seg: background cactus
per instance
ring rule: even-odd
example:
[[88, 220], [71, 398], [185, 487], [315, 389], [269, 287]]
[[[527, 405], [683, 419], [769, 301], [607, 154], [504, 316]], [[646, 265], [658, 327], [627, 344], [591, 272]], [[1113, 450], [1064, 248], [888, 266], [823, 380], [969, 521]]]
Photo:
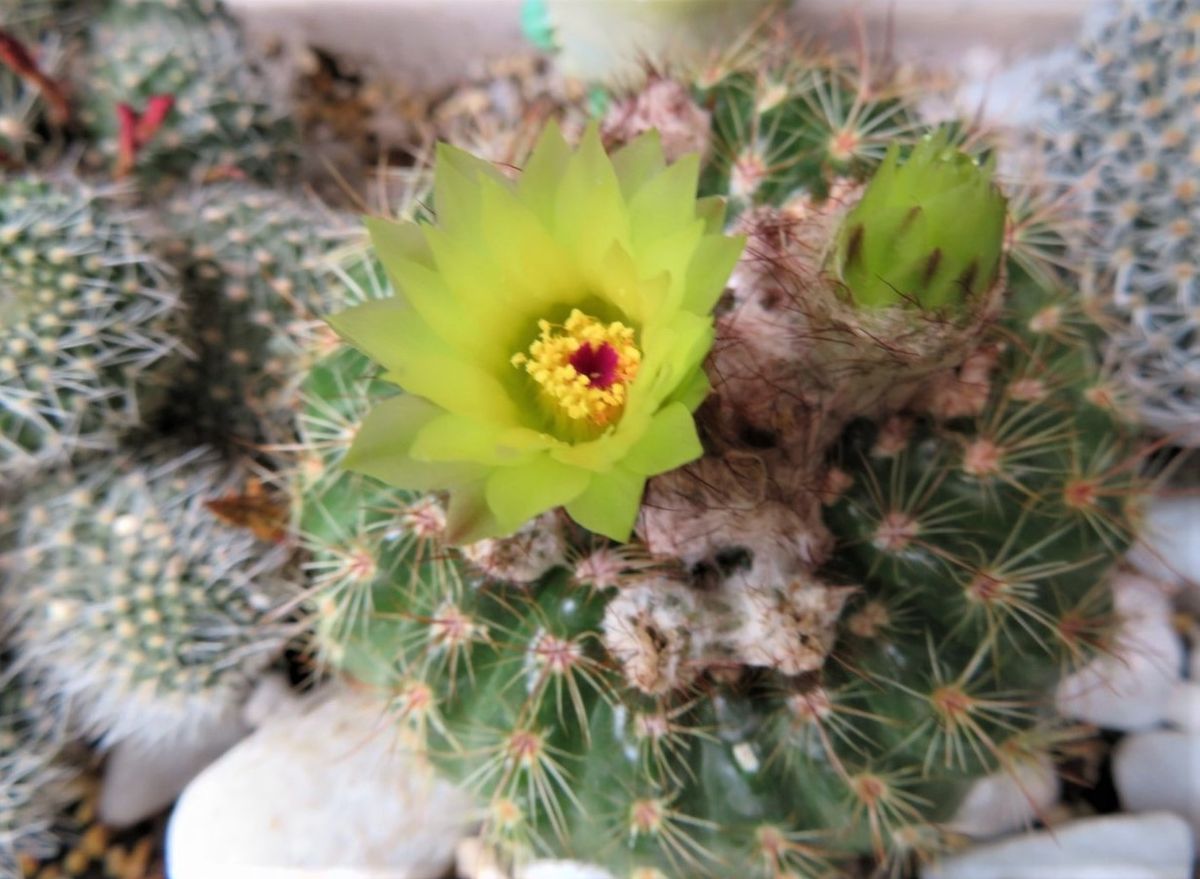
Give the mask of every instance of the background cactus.
[[37, 857], [53, 853], [58, 848], [51, 830], [56, 814], [71, 801], [73, 781], [80, 770], [63, 756], [63, 732], [58, 726], [60, 716], [39, 703], [34, 691], [6, 657], [0, 661], [0, 781], [0, 875], [18, 876], [18, 855]]
[[182, 277], [184, 315], [181, 337], [190, 355], [181, 362], [170, 362], [156, 375], [158, 406], [150, 418], [171, 434], [195, 436], [202, 442], [245, 449], [264, 442], [285, 443], [293, 439], [294, 396], [311, 362], [332, 346], [332, 335], [318, 317], [328, 310], [341, 281], [328, 268], [336, 253], [358, 234], [351, 221], [309, 197], [295, 196], [243, 184], [225, 183], [200, 187], [177, 194], [165, 207], [165, 256], [178, 267]]
[[[434, 762], [478, 795], [487, 841], [509, 862], [544, 854], [590, 860], [623, 877], [727, 875], [732, 867], [754, 876], [820, 875], [866, 852], [898, 868], [954, 844], [943, 828], [972, 782], [1053, 747], [1050, 692], [1059, 675], [1104, 647], [1111, 619], [1105, 571], [1130, 540], [1135, 461], [1130, 436], [1111, 411], [1087, 351], [1088, 324], [1068, 292], [1027, 272], [1028, 251], [997, 277], [985, 270], [1002, 230], [987, 220], [965, 239], [944, 226], [907, 255], [939, 270], [936, 248], [954, 249], [945, 266], [974, 260], [995, 280], [947, 311], [910, 290], [884, 308], [847, 306], [830, 274], [840, 230], [889, 141], [915, 130], [905, 102], [869, 78], [833, 66], [712, 70], [678, 119], [713, 121], [702, 191], [735, 199], [748, 248], [718, 311], [717, 340], [707, 366], [715, 391], [697, 415], [707, 454], [699, 462], [651, 481], [635, 544], [614, 546], [553, 518], [539, 521], [536, 535], [565, 534], [564, 559], [535, 582], [507, 582], [492, 560], [529, 552], [529, 535], [458, 552], [438, 542], [445, 519], [437, 499], [394, 492], [336, 466], [371, 398], [388, 391], [363, 357], [345, 350], [321, 362], [306, 384], [298, 521], [313, 551], [319, 633], [327, 656], [392, 693], [397, 720], [424, 736]], [[982, 214], [999, 209], [986, 187], [965, 198], [960, 210]], [[853, 223], [881, 222], [866, 200]], [[916, 186], [918, 207], [931, 195], [928, 178]], [[610, 125], [612, 141], [637, 133]]]
[[210, 725], [237, 711], [254, 677], [277, 656], [287, 636], [287, 627], [270, 615], [288, 593], [282, 572], [287, 550], [256, 538], [246, 526], [219, 520], [216, 513], [248, 494], [247, 476], [204, 447], [177, 454], [165, 446], [103, 460], [66, 472], [30, 493], [16, 506], [17, 547], [6, 557], [3, 610], [12, 627], [10, 642], [19, 662], [36, 673], [39, 691], [48, 699], [66, 700], [75, 732], [109, 745], [128, 740], [150, 748], [205, 736]]
[[93, 162], [107, 166], [119, 175], [136, 170], [142, 183], [154, 189], [174, 180], [226, 177], [273, 181], [285, 178], [292, 165], [296, 148], [292, 128], [265, 79], [248, 59], [238, 26], [219, 5], [200, 3], [117, 2], [97, 18], [90, 31], [91, 48], [88, 67], [81, 78], [82, 118], [94, 141]]
[[111, 448], [117, 433], [137, 423], [136, 389], [145, 371], [174, 348], [167, 320], [176, 300], [169, 274], [145, 250], [129, 219], [106, 194], [74, 180], [53, 181], [16, 177], [0, 184], [0, 469], [1, 474], [24, 472], [77, 449]]
[[1196, 256], [1200, 242], [1200, 121], [1193, 109], [1200, 97], [1200, 4], [1192, 0], [1151, 0], [1125, 4], [1100, 17], [1094, 33], [1080, 46], [1060, 82], [1050, 90], [1046, 115], [1048, 132], [1046, 158], [1051, 176], [1069, 186], [1086, 218], [1090, 235], [1076, 255], [1084, 270], [1084, 294], [1109, 330], [1109, 362], [1146, 423], [1186, 445], [1200, 445], [1200, 276]]

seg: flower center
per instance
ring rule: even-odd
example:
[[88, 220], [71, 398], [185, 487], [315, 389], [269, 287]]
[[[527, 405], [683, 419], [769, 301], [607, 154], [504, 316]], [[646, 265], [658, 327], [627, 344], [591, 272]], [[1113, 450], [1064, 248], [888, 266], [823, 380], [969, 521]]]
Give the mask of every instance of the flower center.
[[620, 413], [626, 401], [628, 385], [636, 376], [641, 360], [641, 353], [634, 343], [634, 330], [619, 322], [603, 323], [575, 308], [562, 326], [542, 320], [538, 323], [540, 334], [526, 352], [516, 353], [510, 360], [515, 367], [523, 367], [538, 385], [544, 399], [556, 413], [575, 421], [586, 421], [596, 425], [608, 424]]

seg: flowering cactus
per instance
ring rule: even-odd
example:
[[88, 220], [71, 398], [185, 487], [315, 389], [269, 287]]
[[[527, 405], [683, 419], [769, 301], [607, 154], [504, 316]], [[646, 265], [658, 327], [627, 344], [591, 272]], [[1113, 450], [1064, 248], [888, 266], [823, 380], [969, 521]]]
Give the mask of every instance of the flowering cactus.
[[594, 127], [573, 154], [554, 126], [550, 126], [515, 184], [489, 165], [446, 146], [439, 151], [436, 181], [437, 226], [369, 221], [373, 242], [401, 295], [356, 306], [332, 318], [334, 329], [386, 368], [385, 377], [409, 392], [379, 403], [366, 419], [345, 464], [399, 488], [450, 490], [449, 539], [460, 542], [510, 534], [540, 512], [563, 505], [572, 518], [592, 531], [623, 541], [631, 532], [647, 478], [697, 458], [702, 452], [691, 414], [709, 388], [700, 365], [713, 340], [712, 309], [742, 249], [742, 240], [723, 236], [721, 202], [695, 199], [700, 160], [694, 155], [667, 167], [656, 135], [640, 138], [609, 159]]
[[[869, 854], [883, 873], [905, 869], [955, 845], [955, 810], [981, 778], [1048, 760], [1063, 737], [1049, 713], [1054, 682], [1106, 646], [1112, 614], [1105, 571], [1130, 542], [1137, 487], [1134, 446], [1098, 390], [1078, 300], [1027, 267], [1037, 255], [1017, 198], [1007, 206], [987, 164], [949, 148], [944, 136], [912, 137], [911, 109], [863, 77], [789, 58], [787, 66], [728, 71], [689, 93], [682, 83], [669, 103], [681, 133], [709, 143], [699, 192], [729, 197], [748, 241], [727, 285], [725, 276], [742, 243], [708, 231], [712, 255], [693, 257], [685, 279], [704, 278], [705, 297], [673, 296], [673, 279], [626, 288], [637, 297], [606, 300], [608, 274], [588, 275], [590, 300], [564, 300], [562, 252], [604, 254], [616, 239], [660, 273], [695, 247], [680, 226], [708, 213], [691, 202], [689, 158], [636, 191], [626, 175], [653, 142], [612, 125], [612, 172], [590, 137], [573, 157], [552, 134], [557, 163], [535, 154], [515, 191], [541, 191], [541, 212], [500, 211], [512, 186], [493, 170], [446, 150], [436, 200], [440, 230], [376, 224], [379, 252], [408, 301], [385, 298], [339, 328], [383, 364], [383, 372], [349, 349], [327, 356], [308, 377], [297, 515], [309, 550], [321, 654], [390, 694], [397, 722], [422, 739], [433, 763], [477, 797], [481, 838], [505, 869], [545, 856], [593, 862], [616, 879], [843, 876]], [[708, 330], [707, 306], [720, 294], [703, 380], [669, 372], [661, 399], [688, 414], [681, 447], [701, 436], [704, 454], [658, 454], [631, 539], [578, 514], [561, 470], [528, 478], [524, 454], [570, 464], [605, 440], [622, 453], [587, 471], [590, 483], [618, 493], [643, 446], [624, 437], [647, 371], [670, 356], [652, 345], [664, 289]], [[504, 535], [459, 547], [464, 485]], [[652, 238], [641, 240], [625, 223], [655, 186], [681, 194], [656, 204]], [[604, 541], [543, 510], [561, 503], [582, 524], [624, 542]], [[478, 424], [501, 403], [528, 422]], [[591, 418], [614, 408], [611, 420], [576, 426], [571, 409]], [[389, 406], [429, 417], [379, 420]], [[418, 491], [449, 487], [451, 508]], [[414, 396], [381, 398], [389, 379]], [[606, 392], [633, 372], [623, 401]], [[531, 225], [548, 233], [522, 248]], [[538, 429], [558, 444], [532, 447]]]

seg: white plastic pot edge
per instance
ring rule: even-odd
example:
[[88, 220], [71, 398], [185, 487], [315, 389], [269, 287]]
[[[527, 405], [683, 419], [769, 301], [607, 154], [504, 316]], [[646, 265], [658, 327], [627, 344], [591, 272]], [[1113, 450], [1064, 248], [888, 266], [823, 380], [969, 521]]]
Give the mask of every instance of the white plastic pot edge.
[[[440, 88], [481, 62], [530, 49], [520, 31], [521, 0], [227, 0], [256, 40], [300, 47], [312, 45], [356, 61], [422, 88]], [[1011, 56], [1044, 50], [1075, 35], [1086, 12], [1097, 4], [1094, 0], [824, 0], [793, 0], [793, 15], [800, 31], [846, 45], [856, 39], [856, 21], [864, 23], [873, 49], [891, 45], [896, 55], [907, 60], [954, 63], [970, 50], [985, 49]], [[582, 3], [600, 3], [604, 0], [576, 0]]]

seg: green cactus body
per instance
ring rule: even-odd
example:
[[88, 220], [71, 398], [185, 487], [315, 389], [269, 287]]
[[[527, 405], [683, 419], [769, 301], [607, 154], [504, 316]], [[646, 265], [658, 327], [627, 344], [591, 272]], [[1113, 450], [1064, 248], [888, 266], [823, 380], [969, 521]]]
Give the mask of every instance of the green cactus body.
[[340, 283], [326, 264], [357, 232], [347, 220], [308, 197], [296, 197], [242, 184], [214, 184], [179, 194], [167, 204], [167, 255], [183, 276], [184, 324], [180, 335], [191, 355], [183, 364], [172, 362], [158, 374], [161, 404], [151, 419], [164, 422], [174, 432], [195, 431], [203, 442], [241, 445], [291, 441], [292, 399], [312, 359], [332, 347], [332, 338], [318, 316], [326, 313]]
[[716, 63], [692, 84], [698, 102], [712, 112], [711, 145], [701, 184], [704, 190], [726, 194], [733, 210], [766, 202], [781, 203], [794, 193], [825, 194], [834, 178], [849, 176], [859, 178], [882, 160], [892, 143], [909, 141], [918, 128], [914, 111], [902, 92], [866, 80], [866, 73], [829, 59], [825, 68], [802, 65], [773, 65], [747, 72], [733, 59], [727, 63]]
[[248, 531], [220, 522], [208, 504], [245, 494], [247, 478], [202, 447], [178, 455], [160, 447], [136, 456], [102, 460], [46, 484], [24, 498], [16, 508], [17, 546], [6, 558], [3, 610], [12, 627], [11, 644], [20, 662], [36, 673], [41, 693], [67, 703], [74, 730], [109, 745], [128, 740], [148, 748], [206, 735], [209, 728], [236, 713], [254, 679], [274, 658], [286, 639], [286, 627], [269, 614], [287, 594], [282, 570], [287, 552], [259, 541]]
[[177, 299], [164, 267], [145, 253], [131, 225], [106, 197], [81, 183], [16, 178], [0, 186], [0, 475], [25, 472], [77, 449], [109, 448], [115, 433], [137, 422], [136, 389], [143, 372], [174, 349], [167, 321]]
[[1049, 91], [1047, 154], [1049, 173], [1077, 195], [1091, 235], [1076, 255], [1084, 271], [1084, 292], [1110, 332], [1109, 361], [1146, 423], [1186, 445], [1200, 445], [1200, 266], [1195, 255], [1200, 249], [1200, 124], [1194, 109], [1200, 98], [1200, 5], [1194, 0], [1150, 0], [1108, 14], [1074, 56], [1064, 80]]
[[[336, 467], [370, 401], [395, 389], [376, 380], [377, 368], [350, 350], [321, 361], [306, 384], [298, 523], [311, 545], [322, 645], [328, 658], [391, 693], [397, 721], [424, 737], [433, 762], [479, 797], [484, 837], [506, 863], [547, 855], [594, 862], [620, 878], [825, 876], [866, 854], [899, 868], [954, 845], [944, 826], [973, 782], [1044, 753], [1057, 741], [1049, 695], [1058, 677], [1104, 648], [1112, 620], [1105, 572], [1129, 543], [1136, 487], [1132, 438], [1106, 404], [1088, 354], [1089, 325], [1065, 291], [1036, 281], [1015, 259], [996, 273], [1001, 233], [989, 170], [954, 154], [984, 232], [953, 230], [920, 246], [946, 246], [947, 266], [979, 262], [981, 289], [856, 311], [845, 299], [832, 253], [847, 227], [887, 220], [896, 198], [880, 197], [871, 211], [854, 176], [883, 157], [872, 143], [835, 164], [823, 139], [807, 158], [743, 191], [738, 229], [750, 237], [719, 312], [708, 370], [714, 392], [697, 415], [705, 457], [650, 481], [638, 524], [641, 542], [620, 547], [593, 537], [551, 513], [511, 538], [455, 549], [438, 542], [444, 516], [437, 498], [402, 494]], [[792, 71], [805, 88], [771, 98], [778, 124], [762, 126], [763, 105], [744, 86], [773, 80], [765, 73], [712, 84], [705, 97], [718, 134], [764, 130], [781, 145], [809, 136], [782, 121], [813, 118], [813, 96], [843, 88], [840, 73]], [[706, 195], [730, 192], [729, 157], [716, 149], [701, 183]], [[859, 118], [902, 118], [907, 109], [867, 103]]]
[[[91, 160], [119, 170], [134, 170], [143, 184], [153, 189], [176, 180], [226, 177], [273, 181], [286, 178], [294, 163], [295, 146], [293, 128], [283, 112], [272, 104], [273, 97], [267, 82], [249, 62], [238, 26], [227, 14], [197, 15], [188, 4], [177, 9], [158, 3], [118, 4], [97, 19], [91, 30], [91, 65], [82, 84], [82, 118], [97, 144]], [[125, 103], [136, 114], [146, 114], [153, 99], [167, 95], [175, 102], [159, 126], [138, 145], [131, 169], [122, 169], [121, 120], [118, 106]]]

